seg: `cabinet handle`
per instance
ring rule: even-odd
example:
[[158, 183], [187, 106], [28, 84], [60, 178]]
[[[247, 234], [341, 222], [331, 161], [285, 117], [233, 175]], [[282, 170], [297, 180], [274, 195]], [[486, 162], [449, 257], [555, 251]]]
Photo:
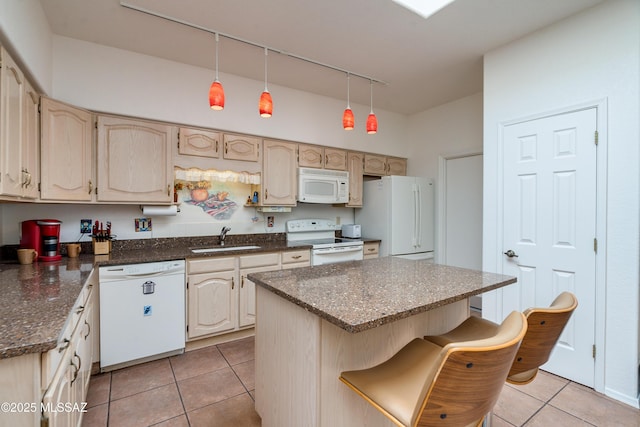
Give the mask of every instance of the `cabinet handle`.
[[369, 248], [367, 249], [370, 253], [371, 252], [375, 251], [375, 248]]
[[264, 198], [265, 200], [268, 199], [268, 189], [265, 189], [265, 196]]
[[232, 284], [232, 288], [231, 289], [233, 290], [235, 285], [234, 281], [234, 277], [232, 277], [232, 282], [231, 280]]
[[225, 142], [225, 154], [228, 154], [228, 142]]
[[27, 188], [31, 186], [32, 176], [32, 174], [28, 172], [29, 171], [25, 169], [26, 175], [27, 175], [26, 180], [25, 188], [26, 186]]
[[293, 259], [297, 259], [301, 258], [301, 255], [296, 255], [292, 256]]
[[241, 276], [241, 288], [244, 288], [244, 282], [245, 276]]
[[325, 166], [329, 163], [328, 160], [328, 155], [325, 155]]
[[84, 337], [85, 341], [87, 338], [91, 333], [91, 324], [89, 324], [85, 319], [85, 325], [87, 325], [88, 329], [87, 333]]
[[76, 310], [76, 313], [79, 314], [83, 312], [85, 308], [85, 306], [81, 306], [83, 305], [79, 306]]
[[89, 189], [88, 194], [91, 194], [93, 190], [93, 185], [91, 180], [90, 179], [88, 183]]
[[59, 353], [60, 353], [67, 349], [68, 348], [70, 344], [70, 340], [66, 338], [64, 338], [63, 341], [63, 345], [58, 349]]
[[[81, 368], [81, 359], [79, 355], [75, 352], [74, 351], [74, 355], [71, 361], [70, 360], [70, 364], [76, 368], [75, 373], [74, 371], [74, 376], [70, 384], [73, 385], [74, 383], [77, 379], [79, 372]], [[73, 358], [76, 358], [77, 356], [78, 362], [78, 366], [76, 366], [73, 362]]]
[[218, 153], [219, 142], [220, 141], [216, 140], [215, 145], [215, 152]]
[[170, 192], [171, 185], [169, 184], [168, 183], [167, 190], [167, 194], [169, 197], [171, 193]]

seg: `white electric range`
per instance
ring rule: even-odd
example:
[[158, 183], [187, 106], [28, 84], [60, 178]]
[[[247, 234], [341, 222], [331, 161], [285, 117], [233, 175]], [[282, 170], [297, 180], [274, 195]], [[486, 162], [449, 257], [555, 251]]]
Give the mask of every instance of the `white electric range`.
[[358, 260], [363, 260], [363, 241], [359, 239], [343, 238], [335, 238], [336, 225], [333, 221], [324, 219], [299, 219], [286, 221], [287, 241], [303, 244], [308, 244], [312, 246], [311, 255], [311, 266], [319, 265]]

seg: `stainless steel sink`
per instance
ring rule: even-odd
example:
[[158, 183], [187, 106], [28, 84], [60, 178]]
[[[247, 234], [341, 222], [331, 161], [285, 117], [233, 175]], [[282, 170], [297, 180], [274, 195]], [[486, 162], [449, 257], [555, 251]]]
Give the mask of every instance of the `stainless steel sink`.
[[191, 248], [192, 253], [203, 253], [220, 252], [237, 251], [244, 250], [259, 249], [261, 246], [251, 245], [245, 246], [222, 246], [207, 248]]

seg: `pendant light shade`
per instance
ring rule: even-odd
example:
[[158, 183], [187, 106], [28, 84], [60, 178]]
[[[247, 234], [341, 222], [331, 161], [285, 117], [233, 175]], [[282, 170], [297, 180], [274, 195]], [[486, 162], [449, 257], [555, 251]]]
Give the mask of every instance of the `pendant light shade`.
[[218, 33], [215, 33], [216, 44], [215, 55], [215, 81], [211, 84], [209, 92], [209, 100], [210, 108], [214, 110], [224, 110], [225, 99], [224, 90], [218, 78], [218, 48], [219, 38]]
[[350, 102], [350, 75], [351, 74], [347, 73], [347, 106], [345, 110], [344, 110], [342, 122], [343, 122], [343, 128], [346, 130], [353, 130], [355, 121], [353, 112], [351, 111], [349, 100]]
[[261, 95], [259, 101], [259, 112], [261, 117], [267, 118], [272, 116], [273, 108], [273, 101], [267, 86], [267, 66], [268, 50], [265, 46], [264, 50], [265, 56], [265, 86], [264, 90]]
[[373, 111], [372, 94], [373, 87], [373, 83], [371, 79], [370, 82], [370, 104], [371, 108], [370, 113], [367, 119], [366, 125], [366, 129], [368, 134], [373, 134], [377, 133], [378, 125], [377, 119]]

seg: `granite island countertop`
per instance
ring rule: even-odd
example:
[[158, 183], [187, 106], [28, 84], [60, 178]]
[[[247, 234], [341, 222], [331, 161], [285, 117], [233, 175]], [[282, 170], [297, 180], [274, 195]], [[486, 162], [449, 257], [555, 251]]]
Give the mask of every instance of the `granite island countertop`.
[[369, 329], [517, 282], [515, 277], [437, 264], [424, 260], [410, 260], [393, 257], [384, 257], [375, 259], [268, 272], [248, 274], [248, 278], [255, 283], [349, 332], [355, 333]]

